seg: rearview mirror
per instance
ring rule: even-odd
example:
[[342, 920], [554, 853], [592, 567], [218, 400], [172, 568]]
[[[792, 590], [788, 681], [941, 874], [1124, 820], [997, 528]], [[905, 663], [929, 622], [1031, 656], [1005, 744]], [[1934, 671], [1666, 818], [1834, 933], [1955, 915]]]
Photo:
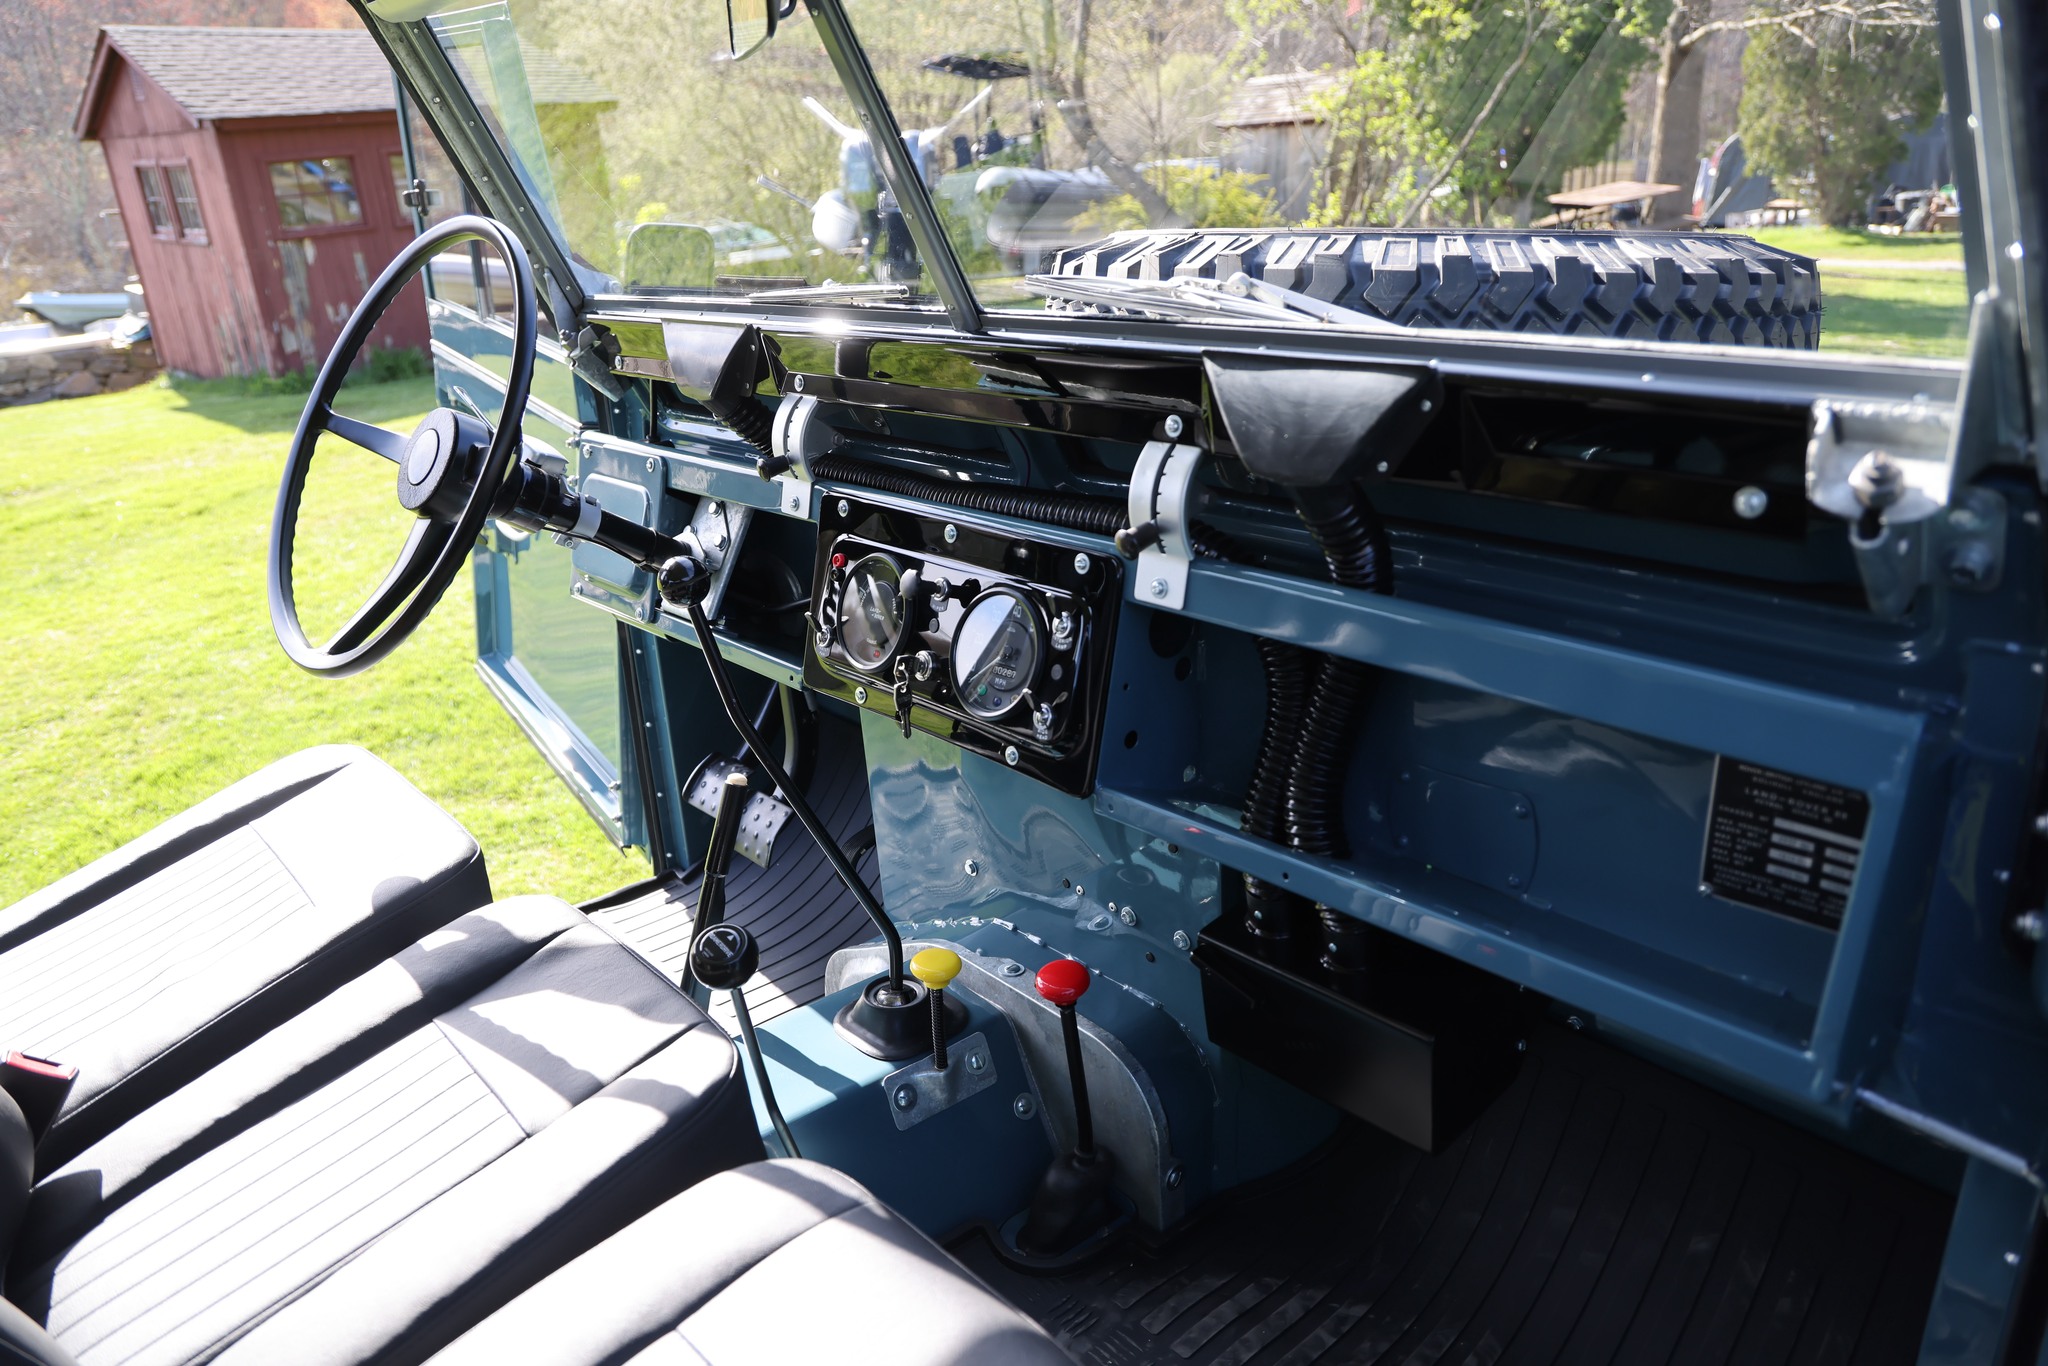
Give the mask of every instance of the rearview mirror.
[[743, 58], [762, 46], [773, 34], [778, 17], [778, 0], [727, 0], [730, 52], [734, 61]]

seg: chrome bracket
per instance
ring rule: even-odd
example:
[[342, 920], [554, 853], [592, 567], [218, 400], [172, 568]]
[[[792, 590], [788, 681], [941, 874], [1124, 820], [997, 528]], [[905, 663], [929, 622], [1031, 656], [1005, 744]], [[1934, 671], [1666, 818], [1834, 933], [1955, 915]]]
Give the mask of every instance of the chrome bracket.
[[1848, 537], [1872, 613], [1888, 620], [1905, 616], [1922, 586], [1938, 580], [1971, 592], [1994, 589], [2002, 578], [2007, 507], [2002, 495], [1958, 480], [1955, 411], [1950, 407], [1918, 400], [1906, 402], [1820, 400], [1814, 402], [1806, 463], [1806, 491], [1812, 504], [1848, 522]]
[[782, 398], [773, 420], [772, 443], [775, 454], [789, 462], [789, 468], [775, 479], [778, 492], [778, 507], [785, 513], [808, 517], [813, 478], [809, 462], [834, 450], [840, 442], [840, 436], [817, 414], [818, 400], [808, 395], [788, 394]]
[[1185, 605], [1189, 566], [1194, 553], [1188, 530], [1194, 475], [1203, 450], [1197, 446], [1155, 441], [1145, 444], [1131, 476], [1127, 510], [1131, 527], [1157, 526], [1157, 540], [1139, 550], [1133, 583], [1136, 600], [1147, 606], [1180, 609]]
[[948, 1066], [943, 1072], [936, 1069], [929, 1055], [889, 1074], [881, 1084], [884, 1099], [898, 1131], [907, 1130], [994, 1085], [998, 1078], [993, 1056], [984, 1034], [976, 1032], [948, 1043]]

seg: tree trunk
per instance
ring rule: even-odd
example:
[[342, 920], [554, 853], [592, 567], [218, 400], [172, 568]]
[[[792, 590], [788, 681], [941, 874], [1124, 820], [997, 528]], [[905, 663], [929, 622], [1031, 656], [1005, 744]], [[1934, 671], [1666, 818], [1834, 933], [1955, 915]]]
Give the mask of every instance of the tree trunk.
[[1690, 212], [1692, 188], [1697, 176], [1702, 133], [1700, 124], [1705, 64], [1692, 60], [1698, 44], [1688, 41], [1695, 19], [1687, 3], [1676, 5], [1659, 44], [1657, 78], [1650, 139], [1651, 157], [1648, 180], [1681, 186], [1680, 190], [1651, 198], [1645, 220], [1646, 227], [1676, 227], [1681, 215]]

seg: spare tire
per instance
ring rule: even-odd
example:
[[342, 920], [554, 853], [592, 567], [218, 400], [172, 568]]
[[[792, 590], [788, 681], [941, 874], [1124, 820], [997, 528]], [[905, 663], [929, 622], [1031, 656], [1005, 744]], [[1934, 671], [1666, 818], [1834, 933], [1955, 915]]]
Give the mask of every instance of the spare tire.
[[[1720, 233], [1557, 233], [1538, 230], [1498, 230], [1461, 233], [1410, 231], [1212, 230], [1132, 230], [1057, 253], [1053, 274], [1151, 280], [1191, 276], [1222, 281], [1239, 272], [1401, 325], [1815, 349], [1819, 342], [1822, 300], [1816, 261], [1739, 236]], [[1054, 297], [1047, 308], [1070, 312], [1143, 312]]]

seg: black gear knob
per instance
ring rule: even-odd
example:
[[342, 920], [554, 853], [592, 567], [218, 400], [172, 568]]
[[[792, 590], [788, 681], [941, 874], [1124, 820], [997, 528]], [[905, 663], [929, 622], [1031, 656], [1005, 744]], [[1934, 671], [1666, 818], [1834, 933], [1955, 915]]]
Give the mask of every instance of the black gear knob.
[[759, 965], [759, 948], [752, 935], [740, 925], [720, 922], [704, 930], [693, 942], [690, 957], [691, 972], [698, 982], [711, 990], [726, 990], [740, 987], [753, 976]]
[[711, 571], [702, 561], [688, 555], [678, 555], [662, 563], [656, 574], [656, 584], [661, 599], [666, 603], [684, 607], [701, 603], [708, 592], [712, 579]]

